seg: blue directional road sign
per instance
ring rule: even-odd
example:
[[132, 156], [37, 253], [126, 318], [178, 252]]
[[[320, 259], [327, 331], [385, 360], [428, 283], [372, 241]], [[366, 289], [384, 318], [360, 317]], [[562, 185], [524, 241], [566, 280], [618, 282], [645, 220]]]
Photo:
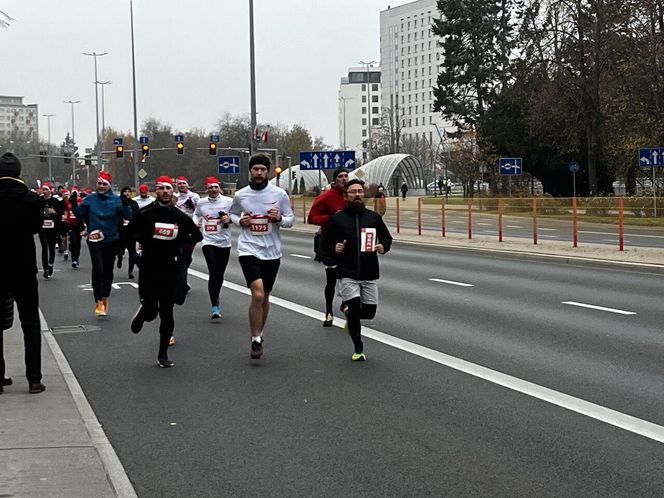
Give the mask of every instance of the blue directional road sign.
[[184, 140], [184, 135], [180, 134], [176, 134], [178, 135], [175, 135], [175, 141], [178, 142], [183, 142]]
[[116, 145], [123, 145], [123, 138], [119, 137], [121, 138], [114, 138], [113, 140], [113, 144]]
[[643, 167], [650, 166], [664, 166], [664, 147], [649, 147], [645, 148], [639, 148], [639, 165]]
[[218, 143], [220, 140], [220, 135], [210, 135], [210, 142], [213, 142]]
[[238, 174], [240, 171], [240, 156], [219, 156], [218, 159], [218, 174]]
[[300, 170], [336, 169], [338, 167], [344, 167], [350, 170], [355, 168], [355, 151], [323, 151], [299, 152]]
[[499, 172], [500, 176], [507, 176], [518, 175], [522, 174], [522, 158], [499, 158]]
[[143, 144], [148, 144], [149, 142], [149, 138], [146, 136], [140, 136], [139, 139], [140, 143]]

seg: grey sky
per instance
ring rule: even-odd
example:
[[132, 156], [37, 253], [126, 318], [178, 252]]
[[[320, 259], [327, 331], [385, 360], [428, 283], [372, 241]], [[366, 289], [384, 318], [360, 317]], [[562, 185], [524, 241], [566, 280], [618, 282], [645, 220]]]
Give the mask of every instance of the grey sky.
[[[71, 128], [71, 106], [64, 100], [81, 100], [75, 107], [75, 133], [79, 146], [91, 146], [95, 133], [94, 78], [93, 58], [84, 56], [80, 52], [109, 52], [98, 60], [99, 80], [113, 82], [106, 87], [105, 121], [107, 126], [126, 131], [133, 131], [129, 0], [0, 0], [0, 8], [16, 20], [8, 29], [0, 30], [0, 94], [25, 96], [24, 103], [38, 103], [40, 114], [57, 114], [51, 121], [51, 142], [60, 143]], [[210, 131], [222, 113], [249, 114], [249, 73], [248, 0], [134, 0], [134, 22], [137, 65], [138, 125], [146, 118], [153, 117], [183, 131], [196, 127]], [[340, 77], [360, 60], [379, 60], [379, 12], [389, 4], [396, 6], [407, 2], [382, 0], [254, 0], [256, 38], [257, 106], [259, 121], [303, 124], [315, 135], [322, 135], [327, 143], [338, 146], [337, 117], [337, 94]], [[45, 140], [47, 133], [46, 118], [40, 117], [40, 134]]]

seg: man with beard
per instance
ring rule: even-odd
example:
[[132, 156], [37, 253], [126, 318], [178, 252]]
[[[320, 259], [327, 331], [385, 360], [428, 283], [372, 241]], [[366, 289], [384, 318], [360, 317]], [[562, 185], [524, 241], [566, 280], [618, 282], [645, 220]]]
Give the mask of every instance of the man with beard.
[[377, 254], [384, 254], [390, 250], [392, 238], [380, 215], [366, 208], [364, 202], [364, 184], [361, 180], [353, 179], [346, 184], [345, 191], [346, 204], [343, 210], [338, 212], [331, 217], [323, 235], [323, 245], [328, 253], [336, 255], [338, 284], [337, 291], [342, 301], [342, 310], [347, 317], [346, 329], [350, 335], [354, 345], [353, 361], [365, 361], [366, 357], [363, 351], [363, 344], [361, 336], [361, 319], [374, 319], [377, 310], [379, 269]]
[[123, 219], [131, 219], [131, 208], [123, 205], [119, 197], [111, 191], [111, 175], [106, 171], [101, 171], [97, 180], [97, 187], [96, 192], [86, 196], [81, 204], [74, 211], [75, 215], [87, 225], [87, 243], [90, 253], [92, 268], [92, 274], [91, 278], [95, 303], [95, 316], [106, 316], [108, 312], [108, 301], [111, 291], [113, 280], [113, 268], [117, 251], [118, 236], [118, 229]]
[[[325, 231], [325, 228], [332, 215], [345, 207], [344, 188], [348, 180], [348, 169], [340, 167], [333, 171], [333, 182], [331, 188], [320, 195], [315, 199], [310, 209], [307, 221], [308, 223], [320, 226], [321, 238]], [[323, 323], [323, 327], [331, 327], [333, 323], [333, 318], [332, 310], [337, 277], [336, 276], [337, 270], [334, 253], [328, 254], [320, 244], [319, 256], [325, 270], [326, 280], [326, 284], [324, 289], [325, 307], [325, 319]]]
[[131, 321], [131, 331], [139, 334], [145, 322], [153, 321], [159, 314], [160, 320], [159, 334], [158, 367], [167, 368], [174, 366], [167, 353], [174, 326], [173, 308], [175, 304], [183, 305], [186, 294], [186, 247], [202, 240], [202, 235], [192, 220], [173, 205], [173, 189], [171, 177], [160, 175], [155, 184], [157, 198], [154, 203], [138, 211], [127, 227], [129, 239], [138, 241], [142, 251], [139, 261], [139, 295], [141, 305]]
[[251, 291], [251, 302], [249, 312], [249, 319], [251, 338], [251, 359], [260, 359], [263, 353], [263, 333], [269, 310], [269, 297], [277, 277], [281, 255], [280, 227], [287, 228], [293, 226], [294, 216], [288, 196], [284, 190], [268, 182], [268, 175], [271, 163], [269, 157], [262, 154], [256, 154], [249, 159], [250, 184], [236, 192], [230, 211], [231, 222], [242, 228], [238, 241], [239, 260], [247, 285]]

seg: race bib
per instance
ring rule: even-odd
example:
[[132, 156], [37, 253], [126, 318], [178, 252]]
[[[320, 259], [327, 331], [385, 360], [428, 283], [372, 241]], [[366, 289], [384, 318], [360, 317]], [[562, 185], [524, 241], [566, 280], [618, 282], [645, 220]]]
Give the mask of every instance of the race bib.
[[153, 238], [160, 240], [173, 240], [177, 238], [178, 232], [178, 224], [160, 223], [155, 223], [154, 232]]
[[42, 228], [46, 229], [50, 229], [54, 228], [55, 224], [53, 220], [43, 220]]
[[123, 219], [123, 226], [125, 226], [129, 225], [130, 221], [125, 219]]
[[88, 241], [91, 242], [98, 242], [103, 240], [104, 238], [104, 234], [101, 230], [97, 229], [92, 231], [88, 234]]
[[204, 230], [206, 234], [218, 234], [220, 231], [220, 227], [219, 222], [214, 220], [212, 220], [204, 222]]
[[269, 221], [268, 217], [264, 215], [251, 215], [251, 221], [249, 227], [250, 232], [254, 235], [269, 235], [272, 231], [272, 225]]
[[376, 236], [376, 228], [361, 228], [361, 252], [375, 252]]

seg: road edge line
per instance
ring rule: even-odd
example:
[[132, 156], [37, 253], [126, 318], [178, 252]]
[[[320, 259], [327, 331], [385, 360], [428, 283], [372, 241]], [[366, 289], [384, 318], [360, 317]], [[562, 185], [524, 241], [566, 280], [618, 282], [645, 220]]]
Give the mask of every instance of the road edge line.
[[117, 497], [122, 498], [139, 498], [118, 456], [106, 435], [69, 364], [67, 359], [53, 335], [40, 308], [39, 310], [41, 325], [41, 331], [50, 350], [54, 357], [88, 433], [95, 449], [100, 459], [108, 480]]

